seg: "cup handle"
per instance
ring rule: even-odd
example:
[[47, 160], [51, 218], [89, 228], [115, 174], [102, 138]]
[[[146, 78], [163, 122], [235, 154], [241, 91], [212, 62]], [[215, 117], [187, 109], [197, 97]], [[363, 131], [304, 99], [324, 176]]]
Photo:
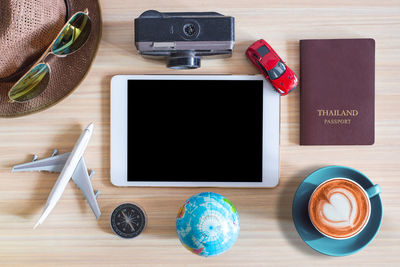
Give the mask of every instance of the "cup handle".
[[381, 187], [377, 184], [367, 189], [366, 191], [370, 199], [371, 198], [372, 198], [377, 195], [381, 193]]

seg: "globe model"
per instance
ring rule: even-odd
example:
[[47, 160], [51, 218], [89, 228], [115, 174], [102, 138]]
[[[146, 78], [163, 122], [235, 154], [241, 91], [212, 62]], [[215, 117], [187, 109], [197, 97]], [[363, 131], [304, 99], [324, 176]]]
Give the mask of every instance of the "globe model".
[[237, 211], [231, 202], [226, 198], [218, 194], [210, 192], [204, 192], [193, 196], [186, 201], [179, 210], [176, 223], [177, 233], [182, 244], [190, 251], [198, 255], [207, 257], [220, 254], [231, 248], [237, 239], [240, 228], [239, 216]]

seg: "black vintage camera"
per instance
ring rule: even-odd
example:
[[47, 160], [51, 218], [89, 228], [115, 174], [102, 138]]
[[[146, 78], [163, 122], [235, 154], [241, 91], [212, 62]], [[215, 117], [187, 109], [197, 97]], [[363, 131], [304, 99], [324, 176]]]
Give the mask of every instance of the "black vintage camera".
[[175, 69], [194, 69], [200, 67], [201, 56], [218, 55], [224, 55], [231, 56], [234, 48], [234, 18], [214, 12], [194, 12], [162, 13], [154, 10], [150, 10], [141, 14], [135, 21], [135, 44], [140, 54], [152, 56], [165, 56], [167, 60], [167, 67]]

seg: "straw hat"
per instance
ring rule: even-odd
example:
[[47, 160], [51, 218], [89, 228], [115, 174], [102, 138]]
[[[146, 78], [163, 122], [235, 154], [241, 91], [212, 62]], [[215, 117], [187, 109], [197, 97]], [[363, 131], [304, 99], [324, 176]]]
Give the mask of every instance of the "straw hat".
[[[97, 50], [101, 33], [101, 16], [98, 0], [0, 0], [0, 117], [13, 117], [26, 115], [50, 107], [64, 98], [73, 91], [84, 77], [89, 68]], [[70, 16], [77, 12], [84, 10], [88, 9], [91, 22], [91, 33], [83, 47], [74, 53], [65, 57], [48, 56], [46, 62], [50, 65], [51, 73], [49, 82], [44, 92], [37, 97], [25, 103], [9, 103], [8, 91], [14, 84], [40, 57], [55, 38]]]

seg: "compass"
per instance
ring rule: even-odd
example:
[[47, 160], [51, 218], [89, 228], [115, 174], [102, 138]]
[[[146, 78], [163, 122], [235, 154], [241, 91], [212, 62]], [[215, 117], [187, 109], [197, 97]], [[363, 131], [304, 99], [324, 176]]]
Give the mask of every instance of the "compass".
[[138, 206], [134, 204], [128, 203], [124, 203], [115, 208], [111, 216], [111, 227], [115, 234], [123, 238], [133, 238], [139, 235], [144, 229], [146, 225], [146, 215], [143, 209]]

